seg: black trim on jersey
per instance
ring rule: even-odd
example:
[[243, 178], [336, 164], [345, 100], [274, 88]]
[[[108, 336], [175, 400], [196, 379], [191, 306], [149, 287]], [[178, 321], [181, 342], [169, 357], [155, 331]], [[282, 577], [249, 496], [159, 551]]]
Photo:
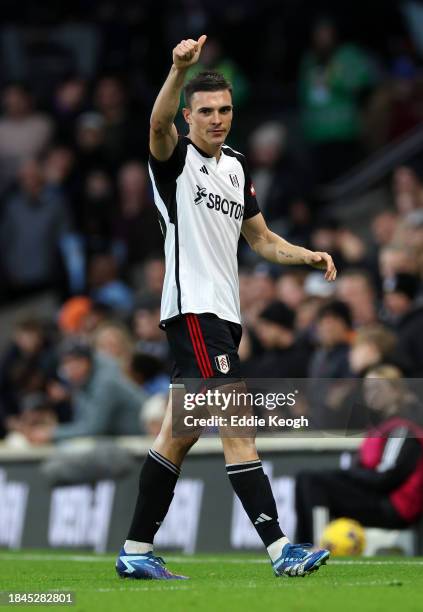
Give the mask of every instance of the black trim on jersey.
[[210, 158], [210, 159], [213, 158], [213, 155], [208, 154], [190, 140], [188, 136], [183, 137], [187, 145], [189, 144], [193, 146], [203, 157]]
[[181, 293], [179, 273], [179, 239], [178, 222], [177, 211], [177, 207], [175, 204], [174, 226], [175, 224], [175, 279], [177, 290], [177, 303], [179, 314], [182, 314], [181, 303]]
[[244, 155], [235, 151], [226, 145], [222, 146], [222, 153], [228, 156], [236, 158], [240, 163], [243, 169], [245, 178], [244, 195], [244, 210], [243, 221], [253, 217], [260, 212], [260, 209], [255, 195], [253, 195], [252, 191], [253, 186], [247, 163]]
[[[165, 161], [158, 161], [150, 152], [149, 163], [154, 177], [157, 190], [167, 209], [170, 221], [175, 227], [175, 281], [177, 289], [177, 300], [178, 310], [181, 315], [181, 293], [179, 273], [179, 237], [177, 216], [176, 183], [178, 176], [182, 173], [185, 163], [187, 151], [187, 141], [190, 142], [186, 137], [179, 137], [174, 150], [170, 158]], [[162, 228], [162, 233], [166, 238], [166, 224], [163, 217], [159, 211], [159, 222]]]
[[176, 181], [178, 177], [182, 172], [185, 164], [185, 160], [187, 152], [187, 145], [184, 138], [179, 138], [171, 157], [165, 161], [158, 161], [150, 152], [149, 159], [149, 164], [152, 170], [158, 192], [168, 211], [170, 221], [174, 224], [174, 220], [176, 213]]

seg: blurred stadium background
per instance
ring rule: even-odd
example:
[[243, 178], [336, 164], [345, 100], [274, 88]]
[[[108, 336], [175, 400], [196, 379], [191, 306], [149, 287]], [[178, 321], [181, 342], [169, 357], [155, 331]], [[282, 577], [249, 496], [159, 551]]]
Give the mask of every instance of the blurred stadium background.
[[[234, 83], [235, 122], [228, 143], [247, 154], [261, 208], [273, 230], [295, 243], [332, 253], [339, 271], [337, 284], [329, 286], [318, 272], [275, 267], [259, 260], [241, 242], [239, 252], [241, 307], [245, 321], [241, 355], [247, 377], [360, 379], [373, 365], [393, 364], [402, 377], [419, 379], [423, 373], [423, 3], [416, 0], [334, 1], [274, 0], [218, 0], [32, 2], [3, 0], [0, 14], [0, 547], [85, 547], [100, 551], [117, 549], [125, 535], [137, 489], [138, 467], [160, 425], [166, 400], [170, 362], [164, 333], [158, 328], [160, 296], [164, 270], [162, 241], [147, 173], [149, 113], [155, 96], [169, 68], [172, 48], [180, 39], [208, 35], [201, 66], [219, 69]], [[258, 548], [259, 542], [226, 482], [219, 442], [208, 438], [195, 447], [179, 483], [175, 503], [158, 538], [158, 545], [187, 552]], [[260, 444], [287, 532], [295, 532], [294, 481], [296, 472], [312, 463], [318, 468], [348, 466], [360, 441], [344, 437], [296, 437], [266, 439]], [[312, 419], [317, 432], [325, 423], [338, 430], [346, 421], [342, 405], [300, 406]], [[69, 356], [88, 359], [96, 374], [83, 392], [68, 383], [79, 371], [69, 372]], [[422, 550], [418, 524], [393, 542], [411, 554]]]

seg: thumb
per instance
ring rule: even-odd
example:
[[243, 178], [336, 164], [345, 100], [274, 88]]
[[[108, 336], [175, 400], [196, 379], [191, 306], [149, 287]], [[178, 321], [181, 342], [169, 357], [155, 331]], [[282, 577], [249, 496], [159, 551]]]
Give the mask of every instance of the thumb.
[[321, 259], [323, 259], [321, 255], [317, 253], [313, 253], [312, 257], [312, 261], [316, 263], [323, 260]]
[[207, 35], [202, 34], [204, 35], [200, 36], [197, 42], [199, 46], [200, 51], [202, 47], [203, 46], [207, 39]]

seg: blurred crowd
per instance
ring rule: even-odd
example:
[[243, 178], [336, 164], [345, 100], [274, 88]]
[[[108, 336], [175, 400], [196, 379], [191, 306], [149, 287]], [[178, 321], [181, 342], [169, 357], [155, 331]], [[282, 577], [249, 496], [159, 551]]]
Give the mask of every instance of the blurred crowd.
[[[293, 2], [275, 3], [233, 3], [215, 15], [207, 2], [169, 3], [166, 21], [152, 3], [126, 3], [121, 11], [114, 2], [90, 3], [93, 18], [84, 20], [85, 11], [76, 3], [69, 15], [47, 2], [40, 23], [22, 20], [9, 5], [9, 24], [1, 26], [0, 205], [0, 307], [7, 308], [47, 291], [60, 303], [55, 317], [47, 320], [30, 314], [2, 333], [9, 343], [0, 358], [0, 433], [11, 441], [25, 440], [40, 444], [85, 435], [156, 434], [163, 416], [171, 367], [165, 335], [159, 328], [160, 298], [164, 272], [163, 243], [148, 177], [148, 120], [152, 102], [170, 61], [170, 48], [184, 36], [210, 32], [198, 69], [215, 67], [233, 82], [236, 111], [233, 133], [227, 142], [246, 151], [261, 208], [271, 228], [293, 243], [332, 253], [339, 272], [337, 284], [329, 285], [318, 271], [267, 265], [240, 243], [240, 291], [244, 328], [241, 356], [246, 377], [359, 379], [375, 366], [392, 363], [405, 377], [423, 377], [423, 345], [418, 334], [423, 328], [423, 158], [422, 151], [380, 180], [381, 194], [375, 207], [371, 201], [357, 223], [353, 206], [344, 215], [341, 201], [331, 205], [316, 198], [316, 188], [337, 179], [370, 154], [414, 130], [423, 123], [422, 32], [410, 16], [420, 3], [375, 3], [375, 21], [352, 6], [349, 30], [333, 3], [331, 14], [315, 10], [303, 28]], [[258, 18], [266, 35], [260, 61], [248, 51]], [[361, 18], [367, 18], [373, 37], [361, 35]], [[337, 411], [326, 405], [313, 408], [315, 415]], [[240, 44], [234, 45], [230, 33], [245, 31]], [[383, 32], [379, 28], [381, 9], [386, 13]], [[55, 15], [61, 26], [48, 19]], [[302, 33], [294, 43], [294, 31]]]

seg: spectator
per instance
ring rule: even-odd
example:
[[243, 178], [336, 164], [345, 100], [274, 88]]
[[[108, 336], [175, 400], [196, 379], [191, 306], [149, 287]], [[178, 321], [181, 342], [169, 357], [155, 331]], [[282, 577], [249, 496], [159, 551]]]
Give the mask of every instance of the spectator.
[[138, 296], [139, 300], [154, 297], [160, 300], [163, 286], [165, 271], [165, 264], [163, 256], [161, 255], [152, 254], [144, 263], [140, 270], [135, 269], [133, 276], [133, 284], [137, 287], [142, 287], [142, 291], [138, 291]]
[[371, 324], [377, 322], [376, 301], [376, 292], [370, 276], [365, 270], [357, 269], [351, 269], [339, 275], [336, 287], [336, 297], [347, 304], [350, 308], [354, 327]]
[[66, 301], [60, 308], [57, 319], [59, 328], [62, 334], [66, 335], [81, 334], [84, 328], [84, 324], [87, 317], [88, 317], [93, 305], [92, 300], [84, 296], [75, 296]]
[[169, 376], [165, 370], [165, 363], [153, 355], [139, 352], [133, 354], [130, 366], [130, 378], [142, 387], [145, 392], [152, 395], [159, 393], [163, 393], [168, 395], [170, 380]]
[[408, 274], [400, 273], [393, 277], [386, 279], [384, 283], [384, 318], [391, 326], [397, 334], [399, 339], [399, 352], [409, 358], [412, 376], [423, 376], [423, 344], [421, 340], [421, 331], [423, 327], [423, 305], [416, 299], [420, 285], [419, 277]]
[[384, 210], [379, 213], [372, 219], [371, 226], [372, 235], [374, 243], [380, 248], [388, 245], [394, 240], [395, 232], [398, 226], [399, 218], [398, 214], [392, 210]]
[[276, 298], [294, 311], [299, 307], [306, 297], [304, 288], [304, 284], [306, 273], [299, 271], [287, 271], [276, 281]]
[[28, 435], [31, 442], [38, 444], [50, 442], [56, 442], [81, 436], [134, 435], [141, 433], [139, 422], [139, 413], [145, 399], [145, 394], [121, 374], [118, 367], [112, 362], [92, 353], [88, 346], [77, 342], [71, 342], [63, 348], [60, 364], [60, 373], [71, 388], [74, 413], [73, 421], [55, 426], [41, 426], [32, 428]]
[[414, 252], [416, 254], [423, 249], [423, 208], [413, 211], [412, 211], [405, 216], [403, 222], [403, 244], [404, 248], [410, 247]]
[[59, 84], [55, 92], [53, 102], [53, 112], [58, 126], [57, 133], [57, 137], [59, 141], [71, 146], [75, 146], [75, 125], [78, 115], [87, 110], [86, 105], [87, 86], [86, 81], [76, 76], [73, 76], [66, 79]]
[[[115, 172], [122, 163], [137, 156], [146, 157], [147, 126], [139, 120], [138, 116], [131, 114], [127, 98], [127, 93], [120, 79], [114, 76], [106, 76], [99, 80], [95, 89], [94, 98], [96, 110], [100, 113], [104, 121], [103, 127], [104, 133], [104, 153], [110, 168]], [[140, 116], [145, 116], [143, 112]]]
[[392, 78], [390, 90], [390, 110], [388, 138], [391, 140], [399, 138], [409, 132], [423, 121], [423, 90], [418, 78], [418, 72], [413, 60], [409, 57], [403, 55], [396, 58], [392, 67]]
[[129, 266], [145, 261], [152, 252], [156, 252], [163, 248], [163, 237], [161, 233], [156, 209], [150, 195], [147, 170], [141, 162], [132, 161], [122, 166], [118, 174], [119, 200], [119, 206], [114, 224], [115, 228], [115, 237], [124, 243], [126, 254], [126, 260]]
[[74, 151], [70, 148], [61, 145], [57, 145], [50, 148], [44, 158], [43, 169], [46, 183], [50, 189], [58, 191], [69, 203], [75, 223], [79, 218], [79, 202], [81, 194], [81, 186], [80, 177], [77, 171], [77, 163]]
[[281, 302], [273, 302], [260, 313], [254, 329], [258, 339], [265, 351], [262, 355], [253, 358], [249, 361], [244, 363], [243, 369], [247, 377], [262, 378], [301, 378], [306, 377], [309, 354], [307, 347], [296, 342], [295, 327], [295, 312]]
[[93, 257], [89, 266], [89, 280], [90, 296], [94, 301], [104, 304], [122, 315], [130, 314], [134, 306], [134, 297], [133, 292], [127, 284], [123, 280], [118, 277], [118, 272], [117, 263], [114, 257], [108, 254], [98, 254]]
[[99, 325], [95, 331], [94, 340], [94, 345], [95, 349], [99, 355], [103, 355], [115, 361], [122, 373], [128, 375], [133, 352], [133, 343], [132, 338], [126, 326], [116, 321], [106, 321]]
[[86, 175], [83, 187], [82, 210], [79, 208], [79, 225], [81, 232], [81, 236], [85, 246], [85, 255], [88, 260], [94, 255], [103, 253], [109, 250], [118, 251], [117, 245], [114, 241], [114, 200], [113, 183], [108, 173], [100, 169], [92, 170]]
[[290, 204], [302, 195], [300, 191], [300, 184], [305, 191], [306, 180], [303, 171], [286, 152], [286, 130], [282, 124], [277, 122], [266, 122], [253, 131], [249, 140], [249, 159], [251, 163], [252, 180], [264, 214], [269, 222], [274, 222], [281, 218], [285, 219], [288, 215]]
[[40, 392], [24, 395], [21, 402], [21, 411], [18, 417], [13, 418], [13, 424], [5, 441], [8, 446], [17, 446], [28, 445], [28, 436], [30, 436], [33, 429], [38, 427], [43, 428], [53, 427], [57, 425], [59, 413], [63, 420], [63, 415], [60, 410], [57, 414], [55, 409], [58, 404], [51, 403], [47, 394]]
[[398, 212], [403, 215], [423, 206], [423, 185], [415, 171], [408, 167], [404, 166], [396, 168], [393, 175], [393, 192], [395, 205]]
[[4, 89], [2, 99], [4, 115], [0, 120], [0, 195], [16, 176], [24, 161], [37, 156], [45, 150], [51, 139], [53, 131], [53, 123], [49, 118], [33, 110], [32, 96], [23, 84], [11, 84]]
[[0, 256], [9, 292], [12, 296], [28, 294], [41, 288], [54, 286], [58, 279], [58, 256], [64, 239], [71, 229], [71, 221], [65, 200], [62, 195], [49, 189], [46, 185], [41, 166], [37, 161], [32, 160], [23, 164], [20, 170], [20, 188], [6, 199], [3, 213], [0, 223]]
[[270, 266], [260, 261], [249, 276], [248, 287], [248, 305], [241, 302], [243, 309], [243, 315], [246, 322], [250, 325], [254, 325], [260, 312], [266, 308], [270, 303], [276, 299], [275, 288], [275, 284]]
[[85, 112], [78, 117], [76, 124], [75, 144], [78, 168], [81, 178], [81, 182], [84, 182], [90, 171], [109, 170], [109, 163], [105, 151], [105, 124], [104, 119], [101, 114], [93, 112]]
[[317, 506], [327, 508], [331, 518], [346, 516], [357, 520], [366, 527], [378, 527], [392, 529], [404, 528], [417, 521], [423, 512], [423, 433], [420, 426], [409, 418], [409, 394], [401, 378], [401, 371], [391, 366], [381, 366], [369, 371], [364, 382], [364, 396], [369, 407], [379, 414], [380, 425], [369, 431], [360, 447], [355, 465], [347, 470], [337, 470], [322, 472], [302, 471], [296, 477], [297, 539], [313, 542], [313, 509]]
[[320, 308], [317, 317], [317, 326], [316, 333], [318, 345], [310, 363], [309, 374], [310, 378], [346, 378], [350, 376], [350, 372], [348, 358], [350, 347], [352, 327], [352, 319], [350, 310], [347, 304], [340, 301], [332, 301]]
[[364, 92], [372, 86], [374, 80], [368, 58], [357, 46], [350, 44], [339, 44], [336, 25], [330, 19], [321, 19], [314, 26], [312, 34], [312, 46], [303, 59], [300, 71], [300, 98], [305, 138], [311, 148], [313, 165], [316, 171], [316, 179], [318, 183], [325, 183], [335, 178], [347, 170], [360, 159], [360, 148], [359, 143], [361, 128], [360, 103]]
[[26, 318], [18, 322], [15, 327], [12, 340], [1, 359], [0, 366], [0, 434], [14, 427], [12, 423], [13, 419], [19, 416], [22, 410], [21, 400], [27, 394], [43, 391], [49, 372], [54, 368], [54, 351], [50, 346], [42, 323], [38, 319]]
[[160, 320], [160, 300], [152, 296], [139, 300], [135, 308], [133, 322], [133, 329], [136, 340], [136, 351], [157, 358], [168, 365], [169, 355], [169, 347], [163, 330], [159, 328]]
[[409, 245], [403, 246], [393, 243], [382, 248], [379, 253], [379, 273], [382, 280], [395, 276], [398, 273], [409, 273], [413, 274], [417, 272], [417, 265], [418, 263], [415, 255]]
[[353, 341], [349, 356], [349, 361], [352, 372], [357, 375], [363, 375], [369, 368], [374, 367], [382, 363], [387, 363], [392, 362], [397, 342], [396, 336], [388, 329], [380, 325], [374, 325], [361, 328], [357, 331]]

